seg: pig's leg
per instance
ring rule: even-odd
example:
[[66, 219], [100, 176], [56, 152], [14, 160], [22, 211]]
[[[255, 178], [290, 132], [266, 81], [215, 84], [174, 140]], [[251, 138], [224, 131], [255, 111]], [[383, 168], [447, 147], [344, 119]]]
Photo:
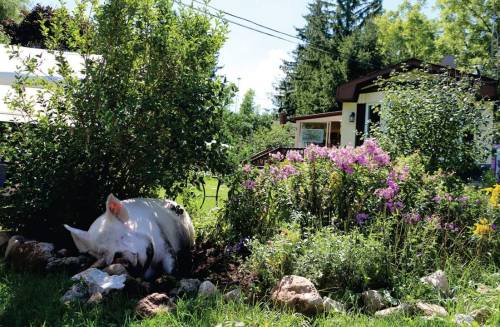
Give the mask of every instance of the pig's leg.
[[171, 274], [173, 272], [175, 263], [175, 260], [172, 255], [168, 252], [165, 255], [165, 256], [162, 261], [162, 265], [164, 270], [167, 274]]

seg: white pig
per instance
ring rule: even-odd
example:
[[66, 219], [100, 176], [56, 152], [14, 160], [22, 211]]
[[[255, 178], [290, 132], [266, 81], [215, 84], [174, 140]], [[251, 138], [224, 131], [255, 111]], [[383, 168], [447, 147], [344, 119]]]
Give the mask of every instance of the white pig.
[[194, 229], [190, 218], [187, 212], [178, 206], [175, 202], [168, 200], [137, 198], [120, 201], [110, 193], [106, 202], [106, 212], [96, 219], [87, 232], [65, 225], [64, 226], [71, 234], [75, 244], [79, 251], [83, 253], [88, 253], [97, 258], [99, 263], [111, 264], [116, 254], [120, 253], [123, 258], [127, 260], [134, 266], [140, 265], [146, 269], [145, 278], [153, 277], [155, 267], [162, 266], [165, 272], [170, 273], [174, 270], [177, 255], [191, 248], [194, 244]]

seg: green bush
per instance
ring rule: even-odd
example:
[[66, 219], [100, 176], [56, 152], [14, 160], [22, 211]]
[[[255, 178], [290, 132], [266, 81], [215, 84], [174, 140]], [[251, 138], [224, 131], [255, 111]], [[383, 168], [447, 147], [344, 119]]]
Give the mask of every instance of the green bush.
[[[38, 58], [21, 58], [24, 63], [14, 87], [14, 94], [7, 102], [11, 108], [19, 110], [33, 119], [32, 123], [15, 125], [1, 135], [0, 156], [9, 162], [9, 177], [6, 185], [12, 192], [12, 196], [0, 198], [0, 225], [40, 238], [55, 240], [69, 234], [61, 229], [63, 223], [85, 228], [102, 212], [105, 198], [111, 192], [122, 198], [154, 195], [158, 187], [163, 187], [167, 196], [174, 197], [189, 182], [193, 171], [221, 173], [227, 170], [226, 152], [221, 143], [223, 118], [223, 109], [229, 102], [233, 90], [217, 72], [218, 53], [225, 40], [226, 27], [217, 19], [184, 7], [178, 8], [169, 0], [107, 0], [88, 15], [87, 6], [90, 2], [86, 0], [83, 5], [76, 7], [75, 18], [67, 27], [61, 17], [53, 19], [55, 34], [48, 38], [50, 48], [56, 48], [63, 41], [80, 50], [84, 60], [82, 77], [78, 78], [58, 51], [54, 52], [58, 62], [52, 74], [60, 76], [53, 80], [34, 81], [28, 78], [40, 65]], [[40, 84], [48, 92], [31, 100], [24, 90], [34, 83]], [[80, 21], [87, 32], [80, 36], [81, 26], [72, 26]], [[19, 53], [15, 50], [12, 55], [19, 58]], [[66, 34], [73, 35], [68, 42]]]

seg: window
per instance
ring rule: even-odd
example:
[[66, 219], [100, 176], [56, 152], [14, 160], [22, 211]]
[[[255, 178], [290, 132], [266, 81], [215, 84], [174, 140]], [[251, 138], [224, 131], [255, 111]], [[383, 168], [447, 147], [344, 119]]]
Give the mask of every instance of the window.
[[301, 140], [302, 146], [306, 147], [311, 144], [315, 144], [319, 146], [326, 146], [326, 137], [327, 123], [303, 123], [301, 127]]

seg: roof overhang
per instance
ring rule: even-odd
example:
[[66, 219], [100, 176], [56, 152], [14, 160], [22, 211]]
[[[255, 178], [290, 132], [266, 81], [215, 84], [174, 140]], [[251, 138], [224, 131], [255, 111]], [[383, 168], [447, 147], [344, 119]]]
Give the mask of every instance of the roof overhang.
[[315, 114], [300, 116], [294, 117], [289, 120], [292, 122], [296, 122], [301, 121], [312, 120], [331, 117], [331, 121], [339, 121], [340, 123], [341, 119], [342, 111], [333, 111], [335, 112], [330, 112]]
[[430, 73], [441, 73], [445, 70], [449, 72], [452, 76], [460, 77], [466, 75], [479, 80], [481, 84], [479, 92], [480, 96], [494, 100], [498, 99], [499, 95], [497, 91], [498, 81], [490, 78], [473, 74], [467, 74], [451, 68], [440, 65], [432, 64], [427, 64], [418, 59], [413, 58], [403, 62], [389, 66], [352, 80], [338, 87], [336, 93], [336, 100], [340, 102], [357, 102], [359, 95], [363, 89], [373, 85], [377, 79], [389, 77], [391, 73], [420, 68], [427, 68]]

